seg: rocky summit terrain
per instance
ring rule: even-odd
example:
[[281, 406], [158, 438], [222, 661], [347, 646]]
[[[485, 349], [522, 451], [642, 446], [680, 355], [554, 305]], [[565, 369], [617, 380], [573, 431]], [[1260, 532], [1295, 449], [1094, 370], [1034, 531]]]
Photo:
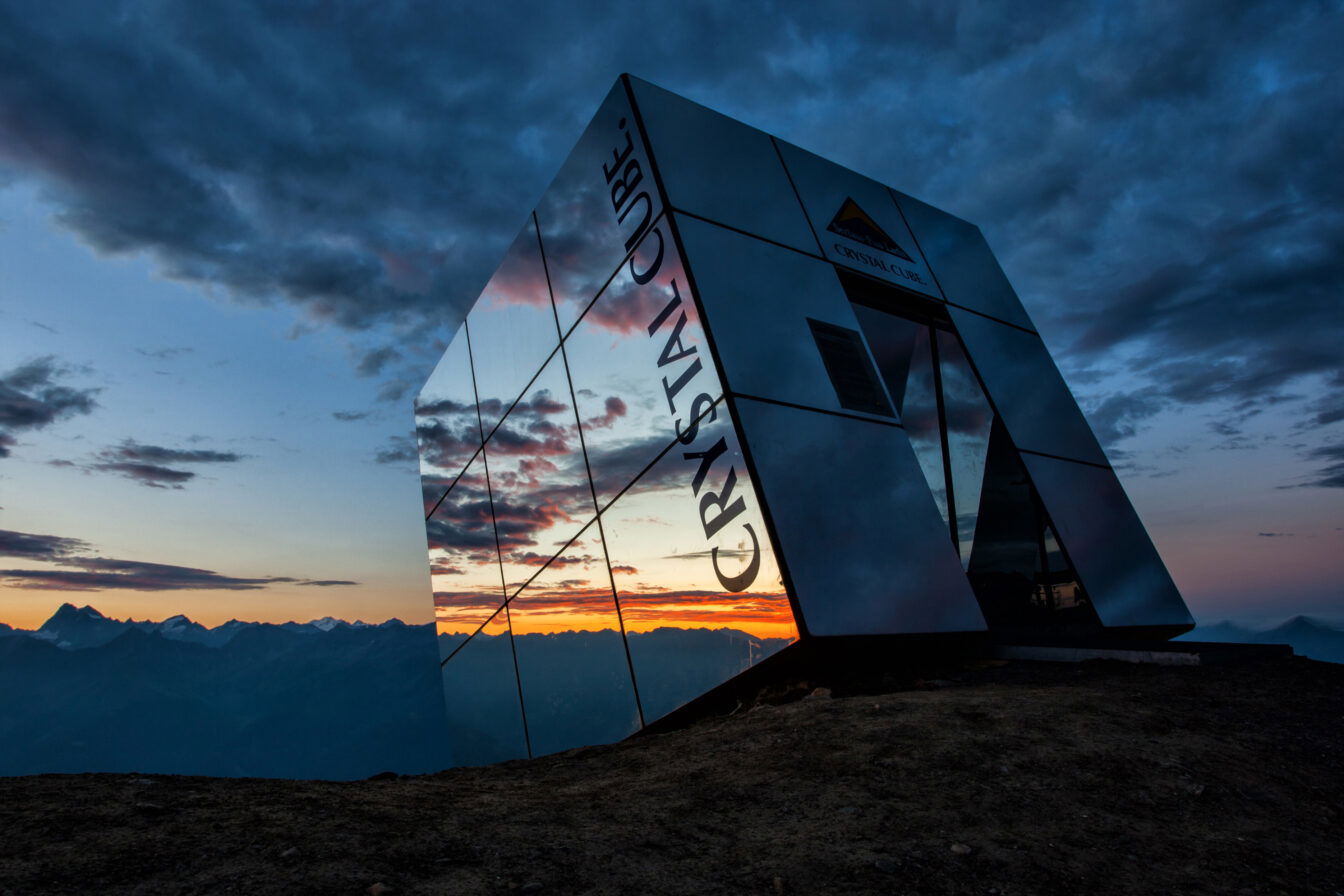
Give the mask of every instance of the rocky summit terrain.
[[536, 893], [804, 894], [809, 893], [1015, 894], [1337, 894], [1344, 885], [1344, 667], [1286, 657], [1204, 667], [990, 663], [953, 671], [941, 679], [827, 692], [811, 683], [680, 730], [524, 762], [346, 783], [119, 774], [0, 778], [0, 893]]

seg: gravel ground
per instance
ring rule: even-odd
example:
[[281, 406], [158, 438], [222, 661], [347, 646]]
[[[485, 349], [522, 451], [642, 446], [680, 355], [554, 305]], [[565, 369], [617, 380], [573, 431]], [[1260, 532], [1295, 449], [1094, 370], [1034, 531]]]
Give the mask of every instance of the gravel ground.
[[820, 694], [781, 704], [759, 704], [673, 732], [531, 761], [351, 783], [132, 775], [56, 775], [0, 779], [0, 893], [584, 893], [1253, 894], [1344, 893], [1344, 666], [1282, 658], [1222, 666], [1166, 668], [1117, 664], [983, 664], [907, 690], [834, 698]]

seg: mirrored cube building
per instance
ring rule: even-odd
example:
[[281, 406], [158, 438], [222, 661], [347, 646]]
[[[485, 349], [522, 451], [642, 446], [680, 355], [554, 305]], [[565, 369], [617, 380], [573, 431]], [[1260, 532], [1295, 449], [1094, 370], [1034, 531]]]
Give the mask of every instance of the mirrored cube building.
[[485, 763], [626, 738], [798, 642], [888, 635], [894, 652], [911, 638], [977, 633], [1005, 640], [1175, 635], [1193, 621], [1114, 473], [1029, 318], [975, 225], [638, 79], [622, 76], [525, 223], [416, 401], [427, 531], [445, 693], [457, 764]]

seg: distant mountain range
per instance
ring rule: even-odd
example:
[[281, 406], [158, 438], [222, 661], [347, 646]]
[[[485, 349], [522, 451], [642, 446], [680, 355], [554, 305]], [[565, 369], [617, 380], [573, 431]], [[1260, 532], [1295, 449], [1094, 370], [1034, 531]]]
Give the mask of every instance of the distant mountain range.
[[[245, 622], [234, 619], [213, 628], [208, 628], [180, 614], [159, 622], [111, 619], [90, 606], [78, 607], [66, 602], [35, 631], [17, 630], [0, 623], [0, 636], [7, 634], [25, 634], [67, 650], [76, 650], [103, 646], [132, 628], [150, 634], [157, 633], [167, 640], [200, 644], [211, 647], [220, 647], [232, 640], [240, 631], [272, 624], [267, 623]], [[305, 623], [287, 622], [273, 626], [300, 634], [325, 633], [337, 628], [367, 628], [376, 627], [362, 621], [348, 622], [328, 616]], [[405, 623], [393, 618], [377, 627], [404, 627]]]
[[[91, 607], [65, 604], [35, 632], [0, 624], [0, 776], [57, 772], [145, 772], [229, 776], [358, 779], [380, 772], [423, 773], [474, 760], [451, 751], [470, 732], [449, 730], [433, 625], [408, 625], [396, 619], [378, 625], [327, 618], [301, 623], [271, 624], [233, 620], [210, 629], [181, 615], [158, 622], [110, 619]], [[645, 710], [657, 716], [782, 646], [729, 630], [661, 629], [632, 637], [630, 647], [640, 678]], [[1185, 639], [1290, 644], [1299, 655], [1344, 664], [1344, 632], [1312, 618], [1296, 617], [1272, 630], [1258, 631], [1225, 621], [1196, 628]], [[584, 684], [609, 673], [595, 650], [567, 650], [558, 686], [553, 720], [532, 719], [539, 739], [548, 727], [562, 741], [566, 714], [615, 710], [583, 703], [593, 689]], [[519, 651], [533, 659], [588, 637], [585, 632], [520, 638]], [[455, 691], [485, 692], [492, 677], [455, 660]], [[541, 714], [547, 704], [534, 699], [531, 708]]]
[[1344, 663], [1344, 632], [1317, 619], [1300, 615], [1292, 618], [1278, 626], [1267, 630], [1257, 630], [1226, 621], [1202, 625], [1178, 639], [1196, 641], [1290, 644], [1297, 655], [1326, 662]]
[[449, 765], [447, 729], [433, 625], [409, 626], [395, 619], [377, 626], [330, 619], [280, 624], [232, 621], [210, 629], [179, 615], [156, 623], [110, 619], [92, 608], [65, 604], [35, 632], [0, 627], [0, 775], [64, 772], [131, 771], [208, 775], [356, 779], [387, 770], [408, 773], [437, 771]]

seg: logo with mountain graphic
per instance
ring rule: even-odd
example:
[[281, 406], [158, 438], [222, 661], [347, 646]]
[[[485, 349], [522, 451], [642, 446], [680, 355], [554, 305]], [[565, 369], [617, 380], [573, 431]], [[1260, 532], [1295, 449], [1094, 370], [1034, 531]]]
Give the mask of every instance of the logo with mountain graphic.
[[828, 231], [897, 257], [908, 262], [915, 261], [851, 198], [846, 198], [827, 228]]

